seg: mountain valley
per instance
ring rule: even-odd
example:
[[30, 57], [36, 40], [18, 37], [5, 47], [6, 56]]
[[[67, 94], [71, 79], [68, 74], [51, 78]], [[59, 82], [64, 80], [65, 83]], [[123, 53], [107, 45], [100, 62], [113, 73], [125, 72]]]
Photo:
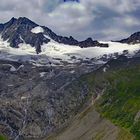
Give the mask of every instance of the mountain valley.
[[[13, 18], [8, 22], [0, 25], [0, 133], [0, 139], [15, 140], [140, 140], [140, 100], [139, 102], [140, 94], [140, 32], [135, 33], [126, 39], [119, 41], [99, 41], [89, 38], [83, 41], [79, 41], [73, 38], [72, 36], [68, 37], [59, 36], [47, 27], [39, 25], [24, 17], [22, 17], [17, 19]], [[3, 135], [7, 138], [1, 138]]]

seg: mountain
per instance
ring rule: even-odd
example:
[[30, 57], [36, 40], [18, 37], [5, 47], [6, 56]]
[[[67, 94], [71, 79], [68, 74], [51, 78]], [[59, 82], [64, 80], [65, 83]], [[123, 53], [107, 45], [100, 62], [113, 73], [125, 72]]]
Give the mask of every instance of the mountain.
[[71, 36], [70, 37], [66, 37], [60, 36], [56, 34], [51, 30], [48, 28], [44, 26], [40, 26], [27, 18], [23, 17], [21, 17], [17, 19], [16, 18], [12, 18], [11, 20], [4, 24], [0, 24], [0, 50], [1, 52], [0, 59], [3, 59], [15, 61], [28, 61], [28, 62], [37, 64], [45, 65], [48, 63], [54, 65], [71, 65], [71, 63], [73, 63], [81, 65], [81, 64], [93, 66], [99, 64], [103, 64], [113, 58], [117, 58], [120, 55], [126, 55], [130, 57], [136, 54], [139, 49], [139, 43], [135, 43], [139, 38], [139, 33], [134, 33], [135, 37], [133, 37], [133, 44], [131, 43], [128, 44], [123, 42], [123, 43], [117, 41], [117, 42], [106, 41], [106, 42], [94, 40], [91, 38], [87, 38], [87, 39], [83, 41], [79, 41], [75, 39]]
[[46, 43], [49, 42], [49, 39], [46, 38], [42, 35], [44, 34], [33, 34], [30, 30], [35, 27], [38, 26], [38, 25], [31, 21], [26, 18], [19, 18], [18, 20], [14, 18], [11, 19], [11, 20], [3, 25], [4, 27], [1, 33], [2, 35], [3, 40], [8, 40], [8, 43], [9, 41], [11, 47], [13, 47], [18, 48], [20, 43], [24, 43], [24, 42], [31, 45], [36, 47], [36, 51], [39, 53], [41, 51], [40, 49], [40, 45], [44, 43], [42, 42]]
[[140, 108], [139, 103], [139, 90], [140, 76], [139, 78], [140, 57], [128, 58], [124, 56], [121, 56], [117, 59], [113, 59], [89, 73], [81, 73], [80, 70], [85, 68], [77, 65], [74, 67], [65, 67], [35, 66], [26, 62], [27, 63], [20, 63], [8, 61], [1, 61], [0, 68], [0, 91], [1, 95], [0, 102], [0, 132], [4, 135], [8, 136], [9, 139], [26, 140], [30, 139], [35, 140], [37, 139], [42, 140], [78, 140], [79, 138], [82, 140], [92, 140], [93, 138], [96, 140], [134, 140], [134, 137], [139, 138], [139, 112]]
[[88, 47], [95, 46], [106, 47], [110, 47], [108, 45], [103, 43], [99, 43], [97, 40], [93, 41], [92, 38], [88, 38], [84, 41], [79, 42], [79, 46], [83, 48]]
[[[140, 131], [140, 116], [139, 112], [140, 108], [139, 103], [139, 97], [140, 69], [140, 58], [131, 58], [129, 59], [121, 55], [118, 59], [109, 61], [109, 62], [95, 71], [85, 75], [81, 76], [77, 81], [82, 84], [83, 82], [85, 87], [87, 87], [89, 95], [89, 99], [84, 110], [76, 116], [69, 125], [60, 131], [51, 136], [47, 139], [42, 140], [66, 140], [64, 139], [71, 140], [93, 140], [91, 139], [98, 140], [139, 140], [140, 138], [139, 129]], [[78, 86], [73, 84], [73, 88], [78, 90]]]
[[1, 33], [4, 27], [4, 25], [2, 24], [0, 24], [0, 31]]
[[[10, 44], [11, 47], [18, 48], [19, 46], [19, 44], [23, 43], [30, 44], [31, 46], [36, 48], [36, 52], [39, 53], [41, 52], [41, 44], [42, 46], [45, 42], [46, 44], [51, 41], [49, 40], [51, 39], [59, 43], [61, 43], [69, 45], [74, 45], [82, 47], [92, 47], [97, 46], [108, 47], [108, 44], [100, 44], [97, 40], [96, 43], [93, 41], [88, 39], [80, 42], [73, 38], [72, 36], [68, 37], [64, 37], [57, 35], [52, 31], [48, 28], [44, 26], [40, 26], [27, 18], [23, 17], [21, 17], [17, 19], [16, 18], [12, 18], [11, 20], [4, 24], [0, 24], [0, 32], [2, 37], [4, 41], [7, 40]], [[39, 28], [43, 30], [41, 31], [37, 31], [38, 27]], [[33, 28], [37, 32], [32, 32]]]
[[136, 44], [140, 43], [140, 32], [137, 32], [133, 34], [129, 37], [125, 39], [120, 40], [119, 42], [123, 43], [132, 44]]
[[139, 140], [140, 136], [139, 132], [140, 130], [140, 94], [139, 86], [140, 84], [140, 43], [138, 43], [139, 37], [139, 33], [134, 34], [124, 41], [117, 42], [107, 41], [106, 42], [93, 40], [92, 38], [89, 38], [84, 41], [78, 41], [71, 36], [67, 37], [60, 36], [56, 34], [48, 28], [44, 26], [40, 26], [32, 21], [24, 17], [22, 17], [17, 19], [13, 18], [8, 22], [4, 24], [0, 24], [0, 98], [0, 139], [4, 139], [4, 136], [12, 140], [94, 140]]

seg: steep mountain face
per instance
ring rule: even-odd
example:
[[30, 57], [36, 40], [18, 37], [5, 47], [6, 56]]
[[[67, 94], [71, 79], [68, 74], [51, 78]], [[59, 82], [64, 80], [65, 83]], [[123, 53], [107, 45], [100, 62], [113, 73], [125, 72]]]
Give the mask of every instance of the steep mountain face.
[[[87, 108], [81, 113], [76, 116], [70, 125], [64, 129], [63, 129], [54, 135], [49, 137], [49, 140], [66, 140], [64, 139], [73, 140], [93, 140], [91, 139], [98, 140], [140, 140], [140, 134], [139, 132], [140, 128], [140, 104], [139, 100], [140, 94], [139, 95], [140, 89], [139, 91], [140, 81], [140, 58], [138, 57], [129, 59], [121, 55], [117, 60], [112, 60], [97, 70], [88, 74], [84, 75], [79, 78], [79, 81], [84, 82], [88, 88], [89, 93], [91, 93], [90, 98], [89, 107]], [[109, 122], [107, 122], [102, 118], [106, 118], [111, 121], [116, 125], [120, 127], [116, 128]], [[100, 117], [98, 119], [98, 113], [100, 113]]]
[[[90, 39], [88, 39], [82, 42], [79, 42], [72, 37], [64, 37], [57, 35], [48, 28], [43, 26], [41, 26], [41, 27], [43, 31], [41, 32], [37, 32], [37, 33], [30, 31], [34, 28], [40, 26], [30, 20], [24, 17], [21, 17], [17, 19], [13, 18], [8, 22], [4, 24], [0, 24], [0, 31], [4, 40], [8, 40], [8, 43], [9, 41], [11, 47], [13, 47], [18, 48], [20, 43], [24, 43], [29, 44], [33, 47], [36, 47], [36, 52], [39, 53], [41, 52], [41, 45], [44, 43], [48, 44], [46, 43], [50, 42], [50, 38], [55, 41], [59, 43], [61, 43], [71, 45], [75, 45], [83, 47], [101, 46], [99, 42], [95, 41], [95, 42]], [[105, 44], [104, 45], [106, 48], [109, 45]], [[102, 47], [103, 45], [102, 43], [101, 45]]]
[[[97, 67], [95, 71], [85, 75], [84, 72], [79, 72], [84, 68], [79, 66], [71, 67], [33, 66], [32, 64], [7, 61], [1, 61], [0, 68], [0, 132], [12, 139], [22, 140], [35, 139], [51, 139], [61, 140], [65, 139], [72, 140], [80, 138], [84, 140], [86, 136], [88, 140], [96, 139], [107, 140], [107, 139], [114, 140], [129, 140], [133, 139], [133, 137], [139, 135], [138, 131], [134, 131], [138, 127], [134, 125], [131, 134], [127, 131], [119, 129], [109, 121], [104, 118], [108, 118], [112, 121], [115, 117], [116, 113], [120, 116], [120, 124], [116, 118], [117, 125], [121, 126], [122, 122], [124, 123], [127, 129], [127, 123], [130, 119], [126, 116], [131, 116], [137, 120], [139, 120], [139, 101], [139, 67], [140, 61], [139, 57], [128, 59], [127, 57], [121, 56], [116, 60], [112, 60], [98, 69]], [[125, 93], [121, 103], [127, 105], [127, 99], [130, 98], [130, 103], [126, 106], [128, 115], [119, 114], [120, 108], [117, 110], [114, 108], [118, 100], [121, 100], [122, 94], [126, 87], [129, 91]], [[110, 94], [110, 98], [102, 95], [108, 95], [108, 90], [116, 87], [116, 84], [122, 88], [121, 85], [126, 86], [121, 91], [116, 89], [110, 91], [109, 93], [115, 92], [115, 95]], [[111, 117], [106, 114], [103, 119], [100, 114], [104, 113], [109, 113], [109, 109], [105, 110], [103, 108], [107, 106], [114, 110]], [[99, 104], [93, 104], [98, 100], [100, 96], [103, 96], [103, 101], [97, 103]], [[54, 134], [55, 131], [57, 135], [46, 138], [50, 133]], [[128, 80], [127, 85], [124, 85], [121, 80]], [[138, 104], [134, 108], [135, 112], [131, 111], [136, 103]], [[130, 127], [133, 123], [131, 118]], [[123, 111], [123, 104], [121, 109], [122, 113]], [[122, 120], [124, 116], [127, 120]], [[85, 122], [90, 125], [85, 126]], [[130, 110], [128, 105], [132, 106]], [[137, 102], [133, 102], [134, 98]], [[58, 130], [62, 130], [60, 134]], [[129, 96], [128, 93], [134, 96]], [[118, 94], [118, 97], [113, 97]], [[135, 83], [132, 85], [128, 83]], [[64, 127], [68, 128], [63, 130]], [[75, 73], [71, 72], [75, 70]], [[119, 82], [122, 83], [120, 86]], [[73, 127], [75, 131], [72, 130]]]
[[132, 44], [136, 44], [140, 43], [140, 32], [137, 32], [133, 34], [129, 37], [125, 39], [123, 39], [120, 41], [119, 42], [123, 43]]
[[36, 47], [36, 49], [37, 53], [41, 52], [40, 46], [44, 43], [48, 43], [50, 40], [44, 37], [45, 36], [41, 33], [35, 34], [31, 32], [32, 28], [37, 27], [35, 26], [39, 26], [38, 25], [26, 18], [21, 18], [17, 19], [13, 18], [11, 20], [3, 25], [4, 27], [1, 33], [4, 40], [8, 40], [8, 43], [9, 41], [11, 47], [13, 47], [18, 48], [20, 43], [24, 43], [29, 44], [34, 47]]
[[[74, 90], [70, 85], [71, 82], [82, 74], [83, 66], [82, 68], [77, 66], [73, 67], [63, 67], [41, 66], [35, 66], [26, 62], [26, 63], [13, 62], [9, 61], [0, 61], [0, 122], [0, 132], [5, 135], [12, 139], [22, 140], [31, 139], [42, 139], [42, 137], [46, 136], [52, 132], [60, 128], [72, 118], [77, 114], [78, 110], [82, 107], [88, 96], [88, 92], [87, 88], [82, 84], [80, 86], [78, 80], [75, 84], [80, 88], [78, 90]], [[67, 90], [69, 86], [69, 92]]]
[[0, 32], [3, 30], [4, 26], [3, 24], [0, 24]]

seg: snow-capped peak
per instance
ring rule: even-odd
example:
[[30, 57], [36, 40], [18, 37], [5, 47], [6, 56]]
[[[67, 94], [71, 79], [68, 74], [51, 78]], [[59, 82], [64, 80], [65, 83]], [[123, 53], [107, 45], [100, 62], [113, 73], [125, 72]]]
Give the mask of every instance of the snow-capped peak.
[[136, 54], [140, 49], [140, 44], [131, 45], [129, 44], [125, 44], [117, 42], [100, 42], [103, 43], [108, 43], [109, 45], [109, 47], [94, 47], [82, 48], [79, 46], [69, 45], [65, 45], [60, 43], [54, 42], [56, 41], [51, 41], [48, 43], [41, 45], [41, 53], [37, 55], [34, 47], [30, 46], [29, 44], [23, 43], [19, 44], [19, 48], [12, 48], [7, 41], [3, 41], [1, 37], [0, 38], [0, 48], [1, 54], [0, 59], [20, 60], [25, 61], [32, 61], [36, 60], [36, 63], [44, 63], [48, 62], [48, 58], [51, 63], [57, 63], [61, 64], [61, 62], [65, 62], [63, 61], [73, 64], [81, 61], [91, 61], [94, 63], [102, 63], [106, 62], [111, 58], [117, 58], [117, 56], [122, 55], [122, 54], [127, 56], [130, 57]]

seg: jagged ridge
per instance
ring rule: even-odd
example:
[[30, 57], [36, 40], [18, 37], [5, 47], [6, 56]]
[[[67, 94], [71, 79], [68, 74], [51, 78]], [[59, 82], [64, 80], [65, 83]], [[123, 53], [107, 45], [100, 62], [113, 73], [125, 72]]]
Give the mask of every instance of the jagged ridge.
[[119, 42], [122, 43], [132, 44], [136, 44], [140, 43], [140, 32], [137, 32], [133, 34], [129, 37], [125, 39], [120, 40]]
[[[84, 41], [80, 41], [80, 42], [75, 39], [71, 36], [70, 37], [66, 37], [60, 36], [56, 34], [51, 30], [48, 28], [44, 26], [39, 26], [45, 31], [42, 33], [38, 33], [36, 34], [31, 32], [31, 30], [39, 25], [35, 23], [27, 18], [23, 17], [21, 17], [17, 19], [16, 18], [12, 18], [11, 20], [4, 24], [0, 24], [0, 31], [2, 35], [3, 40], [8, 40], [8, 43], [9, 41], [11, 47], [13, 47], [18, 48], [20, 43], [24, 43], [29, 44], [33, 47], [36, 47], [36, 52], [39, 53], [41, 52], [41, 46], [43, 43], [47, 43], [50, 42], [50, 38], [55, 41], [59, 43], [61, 43], [71, 45], [76, 45], [82, 47], [90, 47], [95, 46], [108, 47], [108, 44], [104, 44], [97, 42], [99, 41], [94, 41], [90, 38], [89, 38]], [[48, 38], [45, 36], [43, 35], [47, 35], [48, 37]]]

